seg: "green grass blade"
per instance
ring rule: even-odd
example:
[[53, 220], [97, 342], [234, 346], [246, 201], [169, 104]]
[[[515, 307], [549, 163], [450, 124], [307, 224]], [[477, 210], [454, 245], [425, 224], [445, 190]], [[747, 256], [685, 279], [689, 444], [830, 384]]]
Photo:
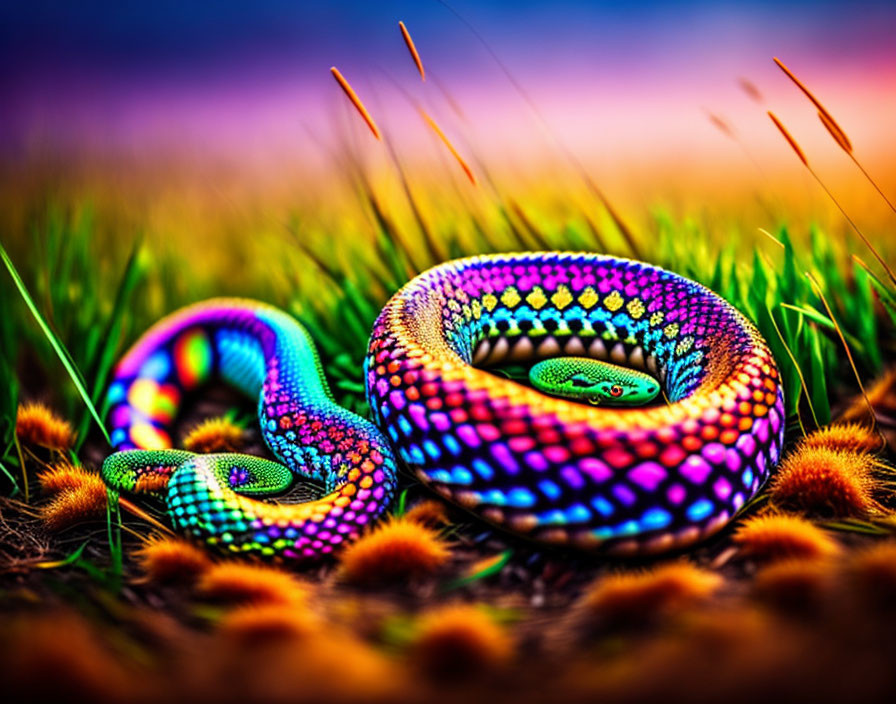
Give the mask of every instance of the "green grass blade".
[[508, 549], [494, 556], [485, 567], [473, 573], [454, 579], [443, 586], [442, 592], [454, 590], [480, 580], [484, 579], [500, 572], [509, 561], [513, 554], [513, 549]]
[[52, 331], [37, 308], [23, 281], [2, 244], [0, 244], [0, 255], [24, 301], [65, 368], [75, 386], [102, 433], [107, 443], [111, 444], [108, 433], [95, 407], [75, 366], [62, 343]]
[[[116, 292], [112, 311], [100, 337], [101, 342], [97, 354], [92, 358], [90, 375], [94, 380], [92, 398], [95, 405], [100, 403], [108, 376], [113, 366], [123, 325], [127, 305], [143, 273], [139, 260], [140, 241], [133, 246]], [[79, 429], [77, 450], [85, 439], [89, 419], [85, 418]], [[106, 415], [104, 408], [102, 416]]]

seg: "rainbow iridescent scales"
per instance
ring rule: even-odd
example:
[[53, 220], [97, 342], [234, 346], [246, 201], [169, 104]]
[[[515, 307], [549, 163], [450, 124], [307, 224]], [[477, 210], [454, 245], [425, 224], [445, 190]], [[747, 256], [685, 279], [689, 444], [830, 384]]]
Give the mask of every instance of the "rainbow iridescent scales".
[[[315, 559], [353, 539], [388, 508], [396, 486], [396, 465], [388, 442], [372, 423], [338, 406], [331, 398], [314, 345], [304, 328], [291, 317], [271, 307], [251, 301], [222, 299], [190, 306], [157, 323], [122, 359], [108, 393], [113, 445], [118, 451], [153, 450], [149, 453], [127, 452], [110, 456], [104, 465], [104, 478], [116, 489], [162, 493], [175, 526], [207, 542], [234, 551], [296, 559]], [[229, 455], [189, 455], [178, 463], [166, 463], [169, 454], [157, 452], [171, 446], [170, 430], [183, 397], [217, 375], [259, 400], [259, 419], [263, 437], [272, 452], [294, 475], [323, 483], [324, 497], [299, 504], [270, 503], [239, 492], [262, 472], [258, 459]], [[227, 472], [226, 462], [236, 471]]]
[[[198, 515], [197, 502], [219, 503], [247, 529], [240, 534], [230, 524], [230, 548], [301, 558], [317, 557], [356, 535], [385, 510], [395, 486], [393, 448], [412, 471], [439, 492], [490, 521], [540, 541], [626, 553], [659, 551], [688, 545], [720, 528], [760, 487], [779, 456], [783, 440], [784, 409], [777, 368], [760, 334], [740, 313], [702, 286], [650, 265], [591, 254], [529, 253], [475, 257], [441, 264], [412, 280], [388, 302], [374, 325], [365, 366], [368, 399], [375, 426], [333, 405], [308, 335], [289, 317], [257, 304], [223, 301], [185, 310], [155, 327], [123, 360], [111, 391], [115, 449], [171, 445], [167, 434], [184, 391], [197, 387], [214, 371], [250, 393], [265, 385], [259, 408], [263, 432], [274, 453], [297, 473], [324, 479], [332, 491], [325, 510], [318, 503], [283, 505], [264, 503], [219, 486], [206, 497], [207, 474], [196, 480], [184, 504]], [[670, 405], [639, 409], [605, 409], [552, 397], [479, 368], [507, 360], [527, 361], [557, 355], [590, 356], [649, 370], [663, 382]], [[156, 387], [141, 389], [144, 365], [157, 376]], [[186, 526], [211, 542], [222, 543], [221, 530], [205, 532]], [[366, 438], [366, 446], [349, 449], [346, 438]], [[192, 338], [205, 335], [206, 348]], [[336, 442], [329, 434], [345, 431]]]

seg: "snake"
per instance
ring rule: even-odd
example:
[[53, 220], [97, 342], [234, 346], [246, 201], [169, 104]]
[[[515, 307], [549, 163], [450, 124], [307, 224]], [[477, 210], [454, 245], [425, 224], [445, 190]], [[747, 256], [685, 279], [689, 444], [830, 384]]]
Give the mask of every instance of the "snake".
[[[362, 370], [370, 420], [336, 405], [310, 335], [294, 318], [269, 305], [238, 299], [215, 299], [185, 308], [158, 322], [127, 352], [115, 370], [108, 392], [113, 453], [101, 471], [111, 489], [160, 495], [176, 528], [228, 551], [314, 561], [354, 540], [388, 511], [397, 490], [397, 472], [402, 466], [435, 492], [496, 526], [541, 544], [619, 555], [653, 554], [688, 547], [722, 529], [761, 488], [780, 457], [786, 415], [780, 375], [767, 343], [746, 316], [706, 287], [654, 265], [600, 254], [561, 252], [528, 252], [476, 256], [444, 262], [416, 276], [389, 299], [374, 322]], [[174, 424], [184, 399], [217, 377], [257, 399], [260, 431], [275, 460], [228, 453], [202, 455], [172, 448]], [[317, 482], [321, 496], [298, 504], [276, 499], [295, 482]], [[529, 385], [494, 372], [507, 363], [530, 365]]]

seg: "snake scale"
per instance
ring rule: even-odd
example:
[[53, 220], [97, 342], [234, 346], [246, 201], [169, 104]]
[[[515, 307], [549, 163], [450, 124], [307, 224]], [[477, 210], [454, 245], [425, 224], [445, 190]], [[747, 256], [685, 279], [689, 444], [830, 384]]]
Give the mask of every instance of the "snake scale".
[[[290, 316], [270, 306], [246, 300], [218, 299], [188, 307], [155, 324], [121, 360], [109, 390], [114, 450], [103, 466], [103, 477], [113, 489], [162, 495], [175, 527], [231, 551], [309, 560], [330, 553], [357, 536], [387, 510], [396, 491], [398, 459], [434, 490], [490, 522], [540, 542], [627, 554], [658, 552], [687, 546], [718, 530], [757, 492], [780, 457], [785, 417], [779, 373], [768, 347], [755, 327], [738, 311], [703, 286], [651, 265], [602, 255], [558, 252], [485, 255], [447, 262], [418, 275], [390, 299], [374, 324], [363, 371], [372, 423], [334, 404], [309, 334]], [[172, 426], [185, 397], [218, 377], [256, 398], [262, 435], [278, 462], [234, 454], [198, 455], [171, 448]], [[662, 389], [667, 401], [644, 407], [607, 407], [551, 395], [486, 370], [504, 362], [524, 364], [557, 357], [561, 372], [569, 356], [605, 360], [634, 369], [632, 379], [589, 379], [574, 365], [559, 385], [607, 384], [611, 397], [631, 392], [643, 401]], [[264, 495], [280, 493], [302, 478], [321, 482], [322, 497], [298, 504], [272, 502]]]

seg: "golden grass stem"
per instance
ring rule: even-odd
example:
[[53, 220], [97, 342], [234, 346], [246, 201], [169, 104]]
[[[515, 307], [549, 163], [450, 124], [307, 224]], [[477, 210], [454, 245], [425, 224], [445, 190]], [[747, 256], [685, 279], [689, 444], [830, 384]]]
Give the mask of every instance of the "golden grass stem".
[[768, 111], [768, 115], [812, 176], [838, 208], [853, 229], [879, 262], [892, 282], [896, 286], [896, 275], [873, 245], [861, 231], [833, 194], [810, 165], [804, 153], [796, 141], [772, 111]]
[[[766, 304], [769, 317], [782, 344], [788, 356], [793, 364], [801, 383], [800, 394], [804, 394], [815, 424], [816, 428], [820, 426], [811, 398], [808, 392], [804, 375], [795, 356], [786, 341], [773, 315], [770, 307]], [[799, 401], [798, 399], [796, 412], [800, 428], [804, 436], [807, 434], [799, 408]]]
[[129, 512], [154, 526], [156, 528], [170, 535], [175, 535], [174, 531], [159, 521], [130, 501], [120, 496], [118, 499], [119, 505]]
[[418, 70], [422, 81], [425, 81], [425, 73], [421, 58], [409, 33], [403, 21], [399, 21], [399, 27], [403, 38]]
[[22, 451], [21, 445], [16, 434], [13, 432], [13, 441], [16, 448], [22, 474], [23, 484], [23, 491], [26, 504], [29, 502], [29, 488], [27, 472]]
[[431, 130], [436, 134], [458, 163], [465, 173], [467, 177], [474, 186], [478, 185], [475, 176], [469, 166], [459, 153], [454, 146], [435, 121], [420, 107], [420, 113], [422, 117]]
[[892, 211], [896, 214], [896, 207], [884, 193], [877, 183], [860, 163], [852, 152], [849, 152], [849, 156], [865, 177], [887, 204]]
[[777, 57], [772, 58], [776, 64], [794, 83], [816, 107], [820, 115], [824, 116], [823, 121], [831, 129], [839, 134], [840, 138], [835, 138], [843, 146], [846, 151], [851, 152], [852, 148], [851, 142], [832, 116], [819, 100], [814, 95]]
[[785, 245], [777, 238], [765, 229], [760, 227], [758, 231], [767, 237], [781, 248], [785, 248]]
[[878, 185], [858, 161], [853, 152], [853, 147], [849, 138], [830, 113], [811, 92], [778, 58], [773, 58], [776, 64], [810, 100], [817, 109], [819, 118], [837, 144], [847, 153], [869, 182], [877, 191], [894, 213], [896, 208]]
[[366, 123], [374, 136], [378, 140], [382, 140], [381, 134], [379, 129], [372, 117], [354, 90], [338, 69], [334, 66], [330, 68], [330, 72]]
[[871, 417], [872, 429], [876, 429], [876, 415], [872, 404], [867, 394], [862, 381], [855, 364], [850, 348], [827, 300], [819, 284], [811, 273], [807, 271], [805, 274], [815, 292], [821, 300], [829, 317], [832, 322], [844, 348], [850, 365], [855, 376], [862, 394], [868, 407]]
[[892, 283], [896, 286], [896, 275], [870, 241], [868, 240], [832, 193], [822, 181], [815, 171], [807, 165], [808, 170], [821, 187], [838, 208], [850, 225], [866, 246], [870, 250], [887, 274]]
[[433, 263], [440, 261], [443, 257], [439, 245], [434, 237], [412, 192], [409, 181], [391, 139], [387, 138], [385, 142], [390, 156], [397, 170], [402, 187], [409, 205], [423, 237], [427, 251]]

